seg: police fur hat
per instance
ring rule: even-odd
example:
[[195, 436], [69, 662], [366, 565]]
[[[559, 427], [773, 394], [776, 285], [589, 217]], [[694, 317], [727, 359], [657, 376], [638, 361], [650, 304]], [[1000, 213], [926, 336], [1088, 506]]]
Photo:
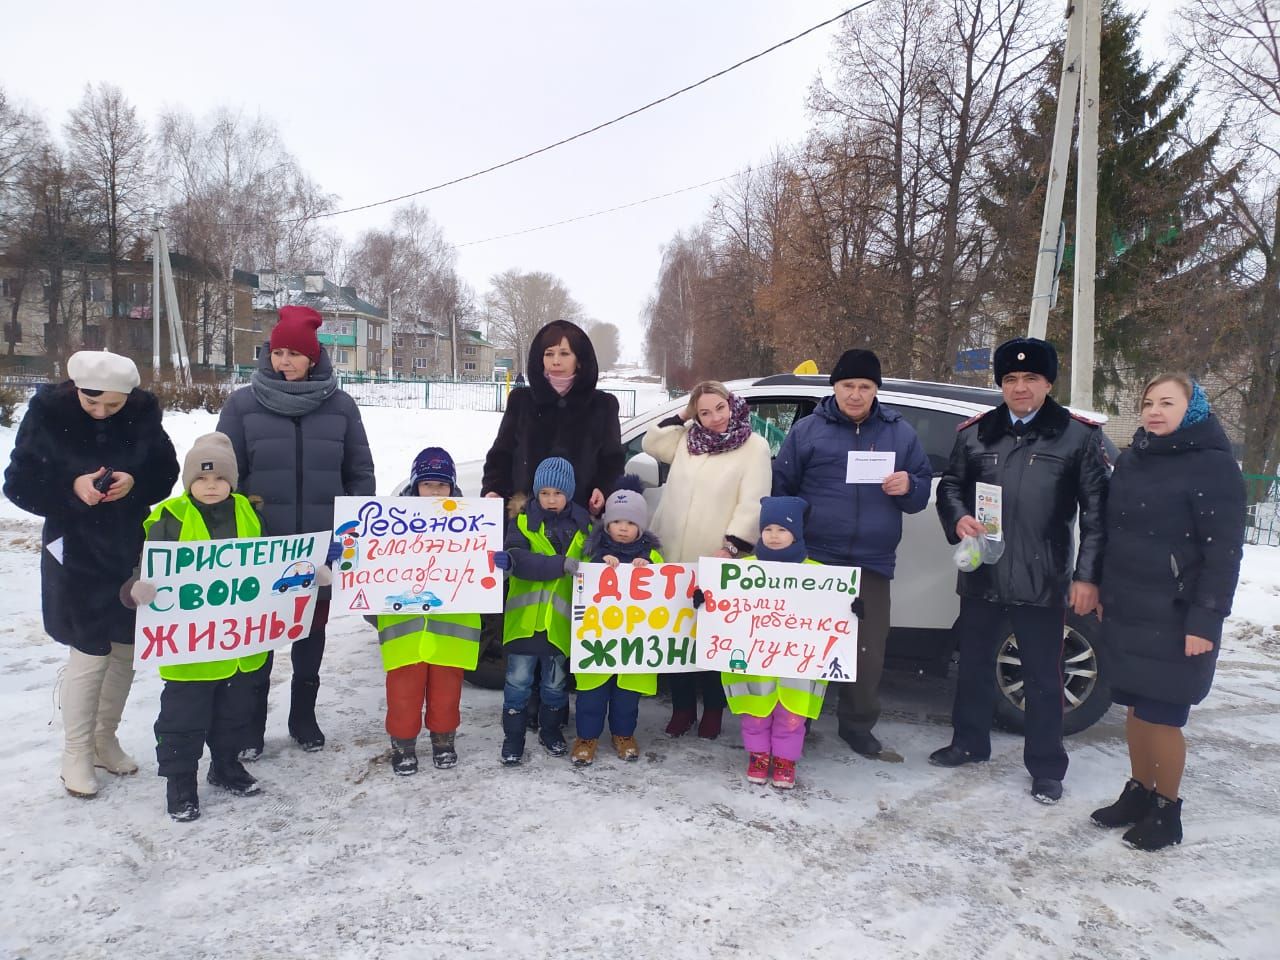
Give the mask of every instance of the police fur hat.
[[996, 348], [994, 356], [994, 375], [997, 386], [1001, 385], [1005, 376], [1010, 373], [1025, 372], [1042, 375], [1050, 384], [1056, 381], [1058, 370], [1058, 358], [1056, 350], [1052, 344], [1046, 341], [1034, 338], [1019, 337], [1004, 342]]

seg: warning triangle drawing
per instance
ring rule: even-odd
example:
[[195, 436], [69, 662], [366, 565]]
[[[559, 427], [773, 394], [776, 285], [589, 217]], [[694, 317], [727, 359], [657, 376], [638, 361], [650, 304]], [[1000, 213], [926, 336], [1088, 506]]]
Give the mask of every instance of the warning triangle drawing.
[[370, 607], [364, 590], [360, 589], [352, 600], [349, 606], [349, 610], [368, 610]]

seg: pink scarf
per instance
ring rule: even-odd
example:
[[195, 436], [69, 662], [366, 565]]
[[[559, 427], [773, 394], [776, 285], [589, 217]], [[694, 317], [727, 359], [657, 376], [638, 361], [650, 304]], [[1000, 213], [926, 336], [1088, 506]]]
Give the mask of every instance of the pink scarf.
[[560, 397], [565, 397], [572, 387], [576, 378], [576, 374], [571, 374], [567, 376], [559, 376], [544, 372], [544, 375], [549, 383]]

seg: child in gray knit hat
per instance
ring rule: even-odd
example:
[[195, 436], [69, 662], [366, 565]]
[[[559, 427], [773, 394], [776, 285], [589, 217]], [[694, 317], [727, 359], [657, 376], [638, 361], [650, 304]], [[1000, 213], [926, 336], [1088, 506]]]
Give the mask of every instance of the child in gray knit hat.
[[[575, 718], [577, 738], [571, 750], [571, 762], [579, 767], [593, 764], [607, 714], [612, 744], [619, 758], [630, 763], [639, 759], [639, 748], [635, 736], [640, 696], [657, 694], [657, 674], [624, 674], [576, 673], [577, 695]], [[639, 479], [628, 475], [620, 481], [617, 489], [607, 498], [602, 519], [593, 529], [586, 546], [586, 554], [589, 561], [605, 563], [615, 568], [624, 563], [639, 566], [663, 562], [658, 538], [648, 530], [649, 514]]]
[[[198, 765], [207, 744], [210, 756], [207, 782], [240, 797], [259, 793], [259, 783], [241, 764], [238, 753], [248, 745], [256, 686], [267, 681], [262, 669], [269, 654], [262, 652], [219, 660], [161, 666], [158, 671], [165, 682], [155, 727], [158, 775], [166, 778], [166, 804], [169, 817], [183, 823], [200, 817], [197, 777]], [[266, 535], [256, 504], [236, 491], [240, 474], [234, 449], [228, 436], [215, 431], [197, 438], [185, 458], [182, 473], [184, 492], [157, 505], [143, 524], [147, 541], [199, 541], [254, 538]], [[122, 588], [121, 601], [130, 608], [144, 607], [157, 599], [157, 584], [134, 575]], [[330, 569], [322, 565], [315, 569], [316, 582], [323, 587], [330, 582]]]

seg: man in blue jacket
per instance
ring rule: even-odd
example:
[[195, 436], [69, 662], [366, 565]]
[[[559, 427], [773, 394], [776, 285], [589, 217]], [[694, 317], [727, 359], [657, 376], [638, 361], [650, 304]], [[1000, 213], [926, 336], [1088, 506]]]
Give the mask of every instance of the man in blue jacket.
[[[873, 351], [852, 348], [841, 356], [830, 376], [835, 395], [823, 399], [812, 414], [798, 422], [787, 436], [773, 465], [773, 495], [802, 497], [809, 502], [814, 523], [805, 531], [810, 557], [821, 562], [862, 568], [860, 595], [864, 606], [858, 629], [857, 680], [852, 684], [839, 684], [838, 718], [839, 734], [857, 754], [878, 758], [883, 747], [872, 732], [880, 712], [878, 694], [890, 621], [890, 586], [902, 530], [902, 514], [922, 512], [930, 498], [932, 475], [930, 463], [912, 426], [894, 409], [881, 405], [876, 396], [882, 382], [880, 361]], [[893, 452], [893, 462], [883, 479], [868, 482], [870, 454]]]

